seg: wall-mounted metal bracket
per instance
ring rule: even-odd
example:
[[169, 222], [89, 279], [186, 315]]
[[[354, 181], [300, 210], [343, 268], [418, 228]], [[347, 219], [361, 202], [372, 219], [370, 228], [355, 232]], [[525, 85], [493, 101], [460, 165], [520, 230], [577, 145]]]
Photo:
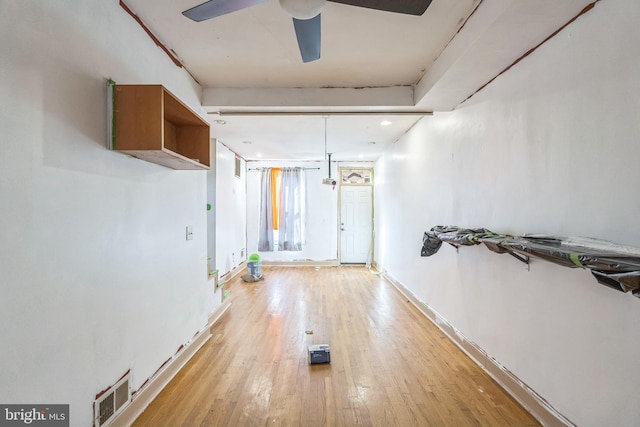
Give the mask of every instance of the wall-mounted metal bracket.
[[527, 270], [530, 271], [530, 257], [528, 256], [520, 255], [516, 253], [512, 252], [509, 252], [507, 253], [527, 265]]
[[459, 250], [459, 246], [449, 242], [445, 242], [452, 246], [456, 249], [456, 252], [460, 251]]

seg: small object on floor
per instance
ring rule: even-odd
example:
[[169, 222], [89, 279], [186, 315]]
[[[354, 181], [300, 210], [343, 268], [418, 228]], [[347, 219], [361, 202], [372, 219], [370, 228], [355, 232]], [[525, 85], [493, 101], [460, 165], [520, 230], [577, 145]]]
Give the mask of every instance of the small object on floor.
[[306, 330], [305, 333], [309, 335], [312, 334], [313, 334], [313, 330]]
[[262, 262], [260, 257], [257, 253], [252, 253], [249, 257], [247, 263], [247, 270], [248, 274], [252, 275], [259, 278], [262, 277]]
[[250, 274], [246, 274], [241, 276], [241, 279], [246, 282], [256, 282], [262, 280], [264, 280], [264, 276], [262, 275], [258, 276]]
[[308, 347], [309, 351], [309, 364], [317, 364], [330, 363], [330, 349], [328, 344], [320, 344], [318, 345], [311, 345]]

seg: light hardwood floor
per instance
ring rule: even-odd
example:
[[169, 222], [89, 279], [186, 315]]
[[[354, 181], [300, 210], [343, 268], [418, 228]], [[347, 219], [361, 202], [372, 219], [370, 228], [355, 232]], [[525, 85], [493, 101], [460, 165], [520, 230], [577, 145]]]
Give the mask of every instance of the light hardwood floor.
[[[271, 267], [262, 269], [266, 280], [255, 283], [244, 283], [238, 277], [227, 285], [231, 292], [232, 306], [212, 328], [213, 336], [140, 416], [134, 426], [426, 426], [539, 426], [529, 414], [463, 353], [390, 284], [362, 267], [289, 268]], [[327, 343], [331, 348], [331, 364], [308, 365], [307, 345]]]

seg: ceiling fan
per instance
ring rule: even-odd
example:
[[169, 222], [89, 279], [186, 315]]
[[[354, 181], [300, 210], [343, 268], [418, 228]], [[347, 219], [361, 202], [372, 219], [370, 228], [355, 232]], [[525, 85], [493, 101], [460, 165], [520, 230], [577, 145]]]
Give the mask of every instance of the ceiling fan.
[[[292, 16], [295, 31], [301, 55], [304, 63], [320, 59], [321, 35], [320, 14], [327, 0], [279, 0], [281, 8]], [[262, 3], [268, 0], [210, 0], [182, 12], [183, 15], [197, 22], [206, 20], [253, 6]], [[423, 14], [430, 5], [432, 0], [328, 0], [328, 1], [365, 8], [418, 16]]]

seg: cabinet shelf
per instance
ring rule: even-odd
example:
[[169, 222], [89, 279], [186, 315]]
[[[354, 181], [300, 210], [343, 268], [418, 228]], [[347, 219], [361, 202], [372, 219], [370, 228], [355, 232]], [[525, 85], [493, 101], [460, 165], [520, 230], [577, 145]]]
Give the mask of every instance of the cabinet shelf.
[[114, 115], [115, 119], [113, 149], [147, 161], [175, 169], [210, 169], [210, 139], [209, 124], [161, 85], [115, 85], [114, 102]]

